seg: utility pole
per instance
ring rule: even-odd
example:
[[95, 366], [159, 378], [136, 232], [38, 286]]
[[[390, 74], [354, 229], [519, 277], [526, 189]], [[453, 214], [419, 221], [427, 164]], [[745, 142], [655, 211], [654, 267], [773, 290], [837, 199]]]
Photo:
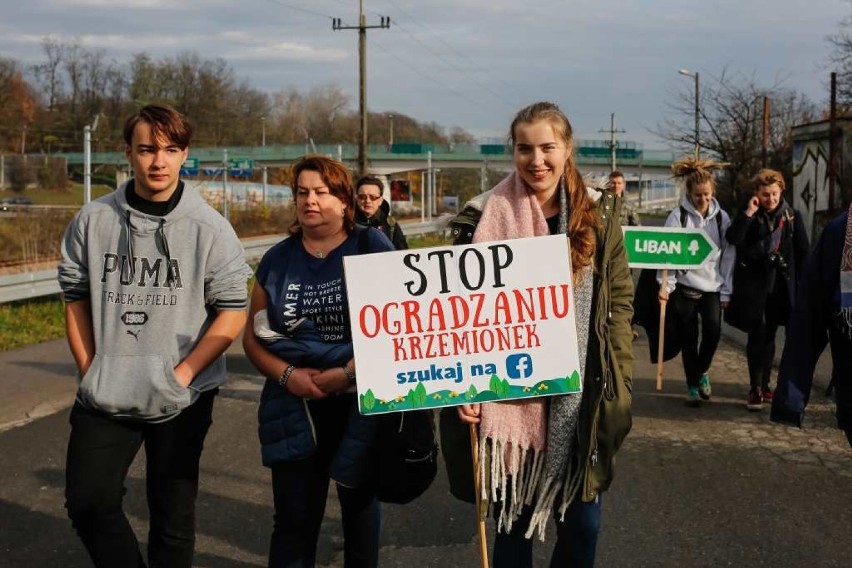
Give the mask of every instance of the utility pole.
[[610, 143], [609, 145], [611, 153], [611, 171], [616, 171], [616, 149], [618, 145], [616, 139], [616, 133], [626, 133], [623, 129], [619, 130], [615, 128], [615, 124], [614, 113], [611, 113], [611, 125], [609, 130], [600, 129], [598, 132], [610, 134]]
[[694, 78], [694, 129], [695, 147], [694, 151], [696, 160], [700, 158], [700, 107], [699, 84], [699, 72], [691, 72], [686, 69], [679, 69], [678, 73], [685, 76]]
[[228, 186], [228, 171], [229, 167], [228, 154], [228, 149], [223, 149], [223, 193], [222, 191], [223, 198], [223, 215], [226, 220], [229, 220]]
[[84, 204], [90, 203], [91, 199], [91, 140], [92, 132], [97, 130], [98, 123], [100, 116], [99, 112], [95, 117], [92, 125], [84, 125]]
[[830, 77], [830, 103], [829, 126], [829, 149], [828, 172], [829, 189], [828, 210], [833, 213], [835, 206], [835, 197], [837, 170], [838, 149], [836, 133], [837, 123], [837, 76], [836, 72], [831, 72]]
[[359, 30], [359, 110], [361, 122], [361, 127], [358, 156], [358, 175], [366, 175], [367, 167], [367, 130], [366, 81], [366, 30], [375, 28], [388, 29], [390, 25], [390, 18], [381, 16], [381, 24], [368, 26], [366, 20], [363, 9], [363, 0], [359, 0], [359, 26], [342, 26], [340, 18], [333, 18], [333, 31], [355, 29]]
[[763, 96], [763, 109], [762, 132], [762, 153], [761, 160], [763, 169], [767, 167], [768, 159], [768, 145], [769, 133], [770, 111], [770, 102], [768, 96]]

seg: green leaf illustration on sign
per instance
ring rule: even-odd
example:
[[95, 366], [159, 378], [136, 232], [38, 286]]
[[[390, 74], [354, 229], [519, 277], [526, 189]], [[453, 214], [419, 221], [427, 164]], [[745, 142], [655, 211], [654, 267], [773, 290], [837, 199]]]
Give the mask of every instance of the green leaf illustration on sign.
[[374, 395], [369, 388], [363, 396], [362, 394], [362, 406], [367, 410], [372, 410], [375, 405], [376, 400]]
[[566, 384], [568, 392], [575, 392], [580, 390], [580, 377], [579, 373], [576, 369], [573, 374], [566, 378]]
[[476, 387], [472, 384], [465, 394], [465, 398], [468, 400], [472, 400], [475, 399], [478, 393]]
[[422, 383], [419, 383], [415, 389], [414, 388], [415, 400], [417, 406], [421, 407], [425, 405], [427, 396], [426, 390]]
[[492, 375], [489, 384], [489, 388], [495, 395], [500, 396], [501, 386], [499, 377], [496, 375]]

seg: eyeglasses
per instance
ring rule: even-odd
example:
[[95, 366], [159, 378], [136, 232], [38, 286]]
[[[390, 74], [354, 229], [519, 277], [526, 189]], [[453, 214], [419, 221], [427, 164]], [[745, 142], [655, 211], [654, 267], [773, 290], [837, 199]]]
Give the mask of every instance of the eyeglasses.
[[377, 201], [383, 197], [381, 195], [357, 194], [357, 200], [364, 203], [368, 202], [373, 202]]

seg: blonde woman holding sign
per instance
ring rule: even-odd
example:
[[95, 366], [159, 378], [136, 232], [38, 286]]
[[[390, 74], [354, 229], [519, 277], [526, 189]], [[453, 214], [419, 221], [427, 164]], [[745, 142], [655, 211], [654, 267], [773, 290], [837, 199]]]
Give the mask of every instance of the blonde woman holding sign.
[[489, 192], [470, 203], [452, 223], [457, 245], [565, 233], [570, 243], [583, 393], [532, 399], [525, 401], [461, 405], [457, 413], [463, 423], [479, 425], [480, 493], [499, 520], [493, 559], [495, 568], [532, 566], [532, 536], [537, 533], [543, 540], [545, 524], [552, 515], [557, 521], [557, 538], [551, 563], [555, 566], [593, 566], [600, 523], [600, 494], [610, 486], [614, 455], [631, 427], [632, 351], [632, 285], [619, 224], [620, 198], [611, 193], [587, 190], [573, 159], [574, 141], [569, 120], [555, 104], [540, 101], [519, 111], [509, 130], [516, 170]]

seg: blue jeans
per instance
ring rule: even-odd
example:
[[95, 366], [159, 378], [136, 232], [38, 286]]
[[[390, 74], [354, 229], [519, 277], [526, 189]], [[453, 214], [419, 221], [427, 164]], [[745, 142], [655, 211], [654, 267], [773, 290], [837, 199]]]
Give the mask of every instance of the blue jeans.
[[198, 490], [199, 462], [205, 438], [212, 421], [212, 407], [217, 390], [202, 393], [196, 402], [168, 422], [150, 423], [121, 420], [85, 409], [76, 402], [70, 414], [71, 429], [66, 462], [66, 507], [72, 524], [96, 567], [114, 567], [133, 568], [145, 566], [136, 537], [123, 510], [122, 501], [126, 490], [124, 484], [128, 470], [142, 444], [146, 453], [146, 484], [150, 521], [148, 540], [148, 562], [151, 567], [191, 568], [195, 539], [195, 502]]
[[[342, 438], [354, 400], [352, 396], [339, 395], [309, 402], [309, 408], [315, 429], [317, 445], [315, 453], [306, 459], [274, 464], [272, 468], [274, 507], [274, 525], [270, 543], [269, 568], [309, 568], [315, 566], [317, 545], [326, 504], [330, 479], [330, 466]], [[379, 539], [381, 519], [380, 507], [371, 486], [350, 488], [337, 484], [336, 489], [341, 508], [344, 539], [344, 568], [375, 568], [378, 564]]]
[[[571, 503], [566, 511], [564, 520], [560, 520], [560, 514], [555, 514], [557, 540], [551, 557], [550, 568], [582, 568], [593, 567], [595, 562], [596, 546], [601, 520], [600, 495], [594, 502], [581, 502], [578, 497]], [[493, 552], [493, 568], [524, 568], [533, 566], [532, 559], [533, 541], [524, 537], [531, 517], [531, 508], [527, 507], [515, 523], [510, 533], [497, 532]]]

